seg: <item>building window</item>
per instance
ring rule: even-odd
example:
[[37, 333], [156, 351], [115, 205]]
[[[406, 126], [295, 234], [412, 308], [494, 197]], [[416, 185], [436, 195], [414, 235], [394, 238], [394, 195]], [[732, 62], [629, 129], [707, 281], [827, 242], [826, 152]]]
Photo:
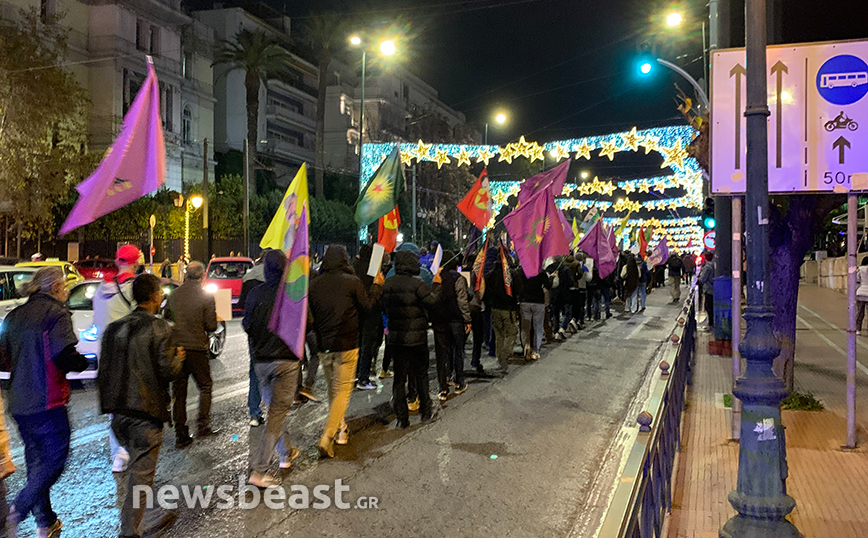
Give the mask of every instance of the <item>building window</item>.
[[186, 52], [183, 57], [183, 61], [182, 68], [184, 78], [188, 80], [192, 80], [193, 76], [193, 64], [194, 60], [192, 52]]
[[136, 28], [135, 43], [137, 49], [143, 51], [147, 50], [146, 37], [146, 27], [145, 22], [140, 19], [136, 21]]
[[159, 27], [153, 26], [150, 29], [149, 52], [151, 55], [158, 56], [160, 53], [160, 31]]
[[40, 5], [40, 19], [42, 23], [47, 24], [52, 23], [56, 13], [56, 9], [55, 0], [41, 0]]
[[189, 106], [185, 106], [183, 110], [182, 125], [182, 139], [184, 144], [188, 144], [192, 143], [192, 113]]
[[161, 83], [160, 94], [160, 100], [163, 124], [165, 132], [173, 132], [173, 102], [174, 94], [172, 86], [168, 85], [163, 86]]

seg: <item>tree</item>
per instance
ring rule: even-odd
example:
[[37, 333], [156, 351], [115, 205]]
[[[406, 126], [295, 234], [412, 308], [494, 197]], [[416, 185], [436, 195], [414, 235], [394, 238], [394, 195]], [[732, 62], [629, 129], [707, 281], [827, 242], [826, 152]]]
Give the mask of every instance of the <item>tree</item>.
[[0, 164], [0, 199], [6, 201], [10, 214], [30, 232], [50, 230], [54, 227], [55, 206], [65, 198], [70, 187], [93, 170], [97, 160], [86, 152], [87, 132], [87, 94], [71, 73], [58, 66], [64, 62], [67, 50], [67, 32], [59, 25], [42, 23], [36, 10], [19, 11], [19, 23], [5, 27], [0, 35]]
[[341, 16], [333, 12], [314, 14], [308, 19], [305, 29], [306, 36], [315, 52], [319, 66], [318, 93], [316, 116], [317, 127], [315, 141], [315, 196], [324, 197], [324, 135], [326, 96], [328, 83], [328, 70], [334, 50], [344, 42], [346, 30], [346, 22]]
[[224, 40], [220, 45], [213, 64], [228, 66], [229, 70], [240, 69], [245, 71], [245, 81], [247, 120], [247, 138], [249, 142], [250, 161], [255, 163], [257, 153], [256, 149], [259, 138], [258, 128], [259, 94], [262, 83], [266, 85], [268, 80], [279, 76], [287, 71], [287, 63], [290, 59], [290, 55], [273, 36], [261, 30], [254, 31], [242, 29], [235, 36], [234, 41]]

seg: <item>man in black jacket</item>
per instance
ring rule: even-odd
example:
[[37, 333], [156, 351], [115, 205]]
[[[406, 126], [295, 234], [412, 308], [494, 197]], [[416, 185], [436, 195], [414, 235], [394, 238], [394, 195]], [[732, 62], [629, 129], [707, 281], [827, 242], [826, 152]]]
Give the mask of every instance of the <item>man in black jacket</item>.
[[667, 262], [669, 274], [672, 303], [680, 303], [681, 297], [681, 291], [680, 286], [684, 268], [683, 262], [681, 258], [678, 254], [673, 252]]
[[299, 360], [280, 337], [269, 330], [268, 325], [287, 262], [286, 254], [279, 250], [271, 250], [266, 254], [263, 266], [265, 282], [251, 290], [247, 296], [242, 326], [247, 333], [253, 348], [255, 373], [259, 381], [262, 398], [268, 408], [265, 432], [251, 454], [251, 473], [247, 483], [263, 488], [279, 485], [279, 480], [267, 474], [273, 451], [277, 448], [280, 458], [280, 467], [287, 470], [299, 452], [297, 448], [288, 448], [283, 429], [285, 419], [295, 398], [300, 370]]
[[[508, 361], [513, 353], [517, 331], [517, 304], [511, 288], [512, 274], [512, 269], [509, 265], [508, 258], [501, 255], [499, 251], [493, 249], [488, 256], [493, 255], [496, 260], [491, 271], [485, 275], [485, 289], [484, 300], [487, 308], [491, 309], [491, 328], [495, 338], [495, 350], [499, 365], [499, 373], [505, 376], [508, 372]], [[505, 260], [507, 266], [505, 270], [503, 264]]]
[[[386, 280], [383, 286], [381, 303], [389, 319], [387, 344], [390, 348], [394, 362], [393, 400], [399, 428], [409, 427], [409, 413], [406, 397], [406, 387], [408, 375], [415, 378], [422, 420], [430, 420], [432, 413], [428, 380], [429, 353], [427, 336], [428, 324], [426, 313], [437, 302], [438, 294], [432, 291], [418, 275], [420, 274], [419, 257], [415, 253], [407, 251], [395, 252], [395, 275]], [[434, 277], [435, 289], [439, 278]]]
[[[371, 382], [370, 377], [372, 370], [376, 363], [377, 354], [383, 340], [384, 331], [382, 315], [379, 304], [375, 303], [371, 308], [360, 313], [360, 321], [359, 360], [356, 375], [357, 379], [356, 388], [363, 390], [371, 390], [376, 389], [376, 385]], [[354, 272], [360, 279], [366, 290], [370, 291], [375, 279], [367, 274], [367, 270], [372, 254], [372, 247], [366, 244], [361, 247], [359, 257], [353, 263]]]
[[523, 268], [517, 271], [516, 284], [521, 317], [522, 342], [524, 346], [524, 353], [525, 359], [536, 360], [540, 357], [539, 353], [543, 339], [545, 308], [545, 289], [550, 289], [551, 285], [548, 274], [543, 271], [529, 278], [525, 275]]
[[454, 376], [455, 391], [458, 395], [466, 391], [464, 372], [466, 334], [469, 332], [471, 319], [469, 306], [467, 281], [457, 270], [457, 258], [449, 251], [443, 251], [444, 264], [440, 273], [442, 286], [439, 301], [431, 313], [432, 328], [434, 333], [435, 351], [440, 392], [438, 397], [442, 402], [447, 400], [450, 375]]
[[108, 326], [102, 341], [102, 353], [98, 379], [101, 412], [114, 414], [111, 427], [119, 442], [130, 454], [130, 463], [122, 479], [127, 482], [127, 493], [122, 506], [120, 536], [125, 537], [140, 537], [140, 526], [145, 510], [145, 492], [135, 490], [136, 486], [152, 487], [159, 453], [162, 443], [163, 424], [170, 421], [169, 408], [169, 383], [181, 373], [184, 356], [183, 348], [176, 348], [172, 341], [172, 329], [167, 321], [157, 318], [163, 299], [160, 281], [155, 275], [143, 274], [134, 279], [132, 290], [137, 307], [132, 313]]
[[173, 334], [175, 343], [186, 350], [183, 373], [172, 384], [173, 406], [173, 419], [176, 435], [176, 448], [181, 449], [188, 447], [192, 442], [187, 425], [187, 399], [188, 379], [191, 374], [199, 391], [199, 406], [197, 422], [197, 437], [203, 437], [217, 433], [210, 426], [210, 414], [213, 384], [211, 376], [208, 333], [216, 331], [218, 326], [214, 296], [204, 290], [201, 283], [205, 269], [202, 263], [195, 261], [188, 264], [185, 282], [172, 293], [168, 300], [165, 317], [175, 323]]
[[329, 398], [329, 414], [325, 424], [324, 432], [317, 445], [322, 457], [334, 457], [334, 444], [337, 437], [340, 444], [346, 444], [348, 432], [344, 417], [356, 379], [355, 375], [359, 356], [359, 313], [371, 308], [379, 300], [383, 278], [379, 272], [373, 283], [369, 294], [358, 277], [353, 273], [345, 248], [340, 245], [331, 245], [324, 255], [319, 276], [311, 282], [309, 293], [309, 303], [320, 356], [320, 360], [327, 382]]

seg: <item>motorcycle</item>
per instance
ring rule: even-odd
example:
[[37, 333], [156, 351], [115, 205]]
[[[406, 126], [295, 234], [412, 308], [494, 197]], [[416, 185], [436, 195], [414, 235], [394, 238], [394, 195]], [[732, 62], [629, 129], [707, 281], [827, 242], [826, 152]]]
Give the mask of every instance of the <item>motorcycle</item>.
[[856, 131], [858, 128], [858, 123], [841, 113], [838, 117], [825, 123], [824, 127], [827, 132], [831, 132], [840, 129], [847, 129], [850, 131]]

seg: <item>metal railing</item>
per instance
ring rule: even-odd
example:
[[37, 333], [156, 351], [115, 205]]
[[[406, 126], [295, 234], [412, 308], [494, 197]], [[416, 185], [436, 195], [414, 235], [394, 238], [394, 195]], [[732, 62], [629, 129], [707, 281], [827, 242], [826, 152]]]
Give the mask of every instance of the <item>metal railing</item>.
[[692, 365], [695, 357], [696, 326], [695, 285], [690, 291], [677, 320], [677, 324], [669, 338], [669, 348], [665, 350], [659, 366], [658, 382], [652, 388], [644, 409], [637, 418], [640, 427], [619, 480], [597, 538], [660, 538], [665, 515], [672, 508], [672, 487], [675, 455], [681, 448], [681, 418], [686, 399], [686, 388], [691, 382]]

